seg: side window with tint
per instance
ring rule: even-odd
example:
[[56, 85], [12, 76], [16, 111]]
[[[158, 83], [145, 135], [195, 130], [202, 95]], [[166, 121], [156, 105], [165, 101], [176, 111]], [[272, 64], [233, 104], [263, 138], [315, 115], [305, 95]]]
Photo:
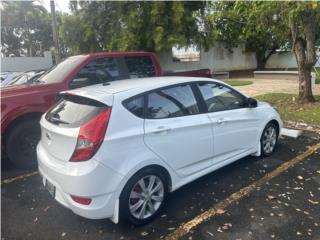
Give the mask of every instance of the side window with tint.
[[198, 86], [206, 104], [208, 111], [209, 112], [213, 112], [241, 108], [245, 107], [245, 98], [241, 95], [235, 91], [225, 86], [213, 83], [199, 83]]
[[147, 118], [155, 119], [166, 118], [178, 117], [200, 113], [199, 112], [198, 106], [190, 85], [179, 85], [181, 86], [176, 86], [155, 91], [148, 94]]
[[132, 98], [125, 101], [124, 104], [125, 108], [131, 112], [133, 114], [138, 117], [143, 118], [144, 116], [144, 98], [143, 96], [139, 96], [139, 97]]
[[129, 78], [134, 78], [151, 77], [155, 76], [155, 69], [152, 61], [150, 57], [146, 56], [126, 56], [125, 58], [124, 56], [125, 63], [128, 69]]
[[83, 87], [91, 85], [118, 79], [119, 75], [119, 71], [117, 63], [115, 58], [109, 57], [111, 58], [102, 58], [94, 60], [89, 63], [83, 67], [72, 81], [70, 84], [70, 88], [74, 89], [75, 88]]

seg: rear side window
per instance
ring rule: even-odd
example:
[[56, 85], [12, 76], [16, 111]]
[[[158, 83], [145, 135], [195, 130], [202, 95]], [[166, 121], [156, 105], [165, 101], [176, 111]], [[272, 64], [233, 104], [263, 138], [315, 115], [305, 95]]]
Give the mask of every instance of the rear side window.
[[119, 79], [120, 75], [116, 58], [110, 57], [108, 58], [102, 58], [96, 59], [92, 61], [83, 67], [72, 81], [70, 84], [70, 88], [74, 89], [76, 88], [83, 87], [91, 85], [115, 80]]
[[45, 117], [47, 121], [59, 126], [72, 128], [79, 127], [83, 125], [96, 116], [101, 112], [105, 110], [108, 106], [105, 105], [97, 101], [90, 99], [78, 96], [74, 96], [64, 95], [62, 99], [47, 113]]
[[133, 114], [138, 117], [143, 118], [144, 116], [144, 97], [142, 96], [137, 97], [131, 98], [127, 100], [123, 103], [124, 107], [128, 110]]
[[125, 58], [124, 56], [125, 63], [127, 67], [129, 76], [129, 78], [137, 78], [148, 77], [152, 77], [156, 75], [154, 66], [152, 61], [150, 57], [146, 56], [126, 56]]
[[175, 86], [155, 91], [148, 94], [147, 118], [156, 119], [178, 117], [197, 114], [199, 113], [198, 106], [190, 85], [178, 85], [180, 86]]

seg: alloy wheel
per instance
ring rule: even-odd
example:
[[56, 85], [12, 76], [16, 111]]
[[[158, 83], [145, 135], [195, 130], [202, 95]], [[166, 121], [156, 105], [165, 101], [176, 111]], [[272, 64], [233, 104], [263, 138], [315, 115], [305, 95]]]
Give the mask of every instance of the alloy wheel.
[[130, 213], [136, 218], [141, 220], [145, 219], [154, 215], [161, 205], [163, 201], [164, 197], [164, 185], [162, 181], [158, 176], [153, 175], [149, 175], [140, 179], [133, 187], [130, 193], [129, 198], [129, 205]]
[[269, 126], [265, 131], [263, 135], [263, 139], [262, 144], [264, 152], [268, 154], [272, 152], [273, 152], [274, 149], [276, 144], [277, 138], [277, 134], [276, 130], [273, 126]]

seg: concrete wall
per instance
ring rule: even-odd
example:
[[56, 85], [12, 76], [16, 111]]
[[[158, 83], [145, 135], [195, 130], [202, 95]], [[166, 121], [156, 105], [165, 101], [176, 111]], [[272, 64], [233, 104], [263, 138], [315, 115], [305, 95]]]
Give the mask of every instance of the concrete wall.
[[190, 62], [173, 62], [172, 51], [157, 53], [161, 66], [164, 71], [173, 70], [186, 70], [206, 68], [212, 69], [214, 71], [226, 71], [237, 70], [256, 69], [256, 61], [254, 53], [246, 53], [243, 46], [236, 48], [234, 48], [232, 53], [227, 50], [222, 43], [215, 43], [214, 47], [213, 47], [208, 51], [201, 50], [200, 57], [200, 61]]
[[[254, 53], [248, 53], [244, 51], [244, 46], [239, 47], [233, 49], [233, 53], [231, 53], [226, 49], [224, 47], [223, 43], [215, 43], [215, 46], [207, 52], [201, 50], [200, 57], [200, 61], [192, 62], [173, 62], [172, 51], [157, 53], [158, 57], [163, 70], [188, 70], [204, 68], [208, 68], [214, 71], [223, 71], [242, 70], [246, 70], [255, 69], [257, 65], [255, 55]], [[272, 55], [269, 59], [266, 65], [266, 69], [276, 69], [297, 68], [296, 58], [294, 54], [290, 52], [280, 52]], [[317, 53], [319, 59], [315, 66], [320, 67], [320, 50]]]
[[[273, 54], [268, 60], [266, 67], [267, 69], [274, 68], [272, 69], [281, 68], [297, 68], [297, 64], [296, 59], [294, 53], [290, 52], [280, 52]], [[317, 52], [318, 58], [319, 59], [318, 61], [315, 65], [316, 67], [320, 67], [320, 51]]]
[[1, 57], [1, 71], [24, 71], [33, 70], [48, 69], [53, 66], [53, 63], [51, 54], [48, 50], [47, 52], [44, 52], [44, 57]]

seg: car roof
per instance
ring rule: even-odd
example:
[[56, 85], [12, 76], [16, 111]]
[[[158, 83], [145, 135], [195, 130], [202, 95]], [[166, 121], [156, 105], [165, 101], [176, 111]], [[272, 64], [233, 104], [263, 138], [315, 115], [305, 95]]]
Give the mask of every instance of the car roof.
[[171, 77], [158, 77], [140, 78], [121, 80], [113, 81], [102, 84], [102, 83], [89, 86], [72, 90], [68, 90], [61, 93], [73, 94], [93, 99], [110, 104], [110, 96], [122, 92], [132, 90], [141, 90], [142, 92], [147, 91], [158, 88], [181, 83], [199, 81], [209, 81], [222, 83], [221, 81], [214, 79], [206, 78], [190, 77], [185, 77], [175, 76]]
[[191, 77], [183, 77], [173, 76], [171, 77], [159, 77], [139, 78], [131, 79], [119, 80], [108, 82], [104, 84], [97, 84], [86, 87], [69, 91], [67, 92], [72, 92], [75, 94], [81, 89], [82, 92], [84, 90], [89, 91], [93, 91], [93, 92], [97, 91], [112, 94], [116, 94], [116, 93], [130, 90], [135, 89], [141, 89], [156, 88], [160, 86], [172, 85], [186, 82], [201, 81], [211, 81], [223, 83], [219, 80], [207, 78]]
[[134, 51], [130, 52], [97, 52], [85, 54], [84, 55], [91, 57], [108, 56], [140, 56], [150, 55], [154, 55], [154, 53], [153, 52], [139, 51]]

